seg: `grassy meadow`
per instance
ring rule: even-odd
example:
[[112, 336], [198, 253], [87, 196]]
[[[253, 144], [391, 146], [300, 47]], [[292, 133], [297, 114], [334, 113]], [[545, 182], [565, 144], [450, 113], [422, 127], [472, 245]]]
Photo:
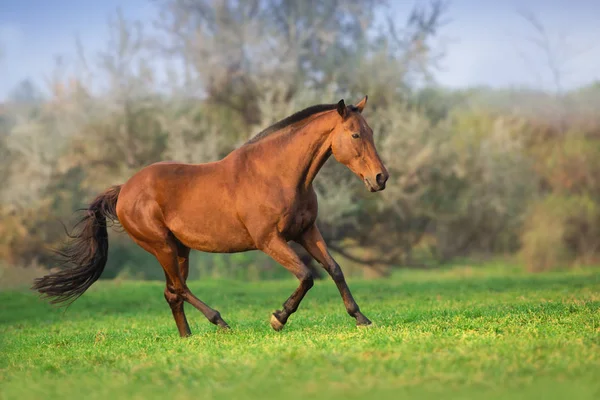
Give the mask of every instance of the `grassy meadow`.
[[220, 311], [233, 330], [226, 333], [218, 332], [197, 310], [185, 305], [193, 337], [180, 339], [163, 295], [162, 282], [99, 281], [67, 310], [51, 307], [25, 288], [0, 291], [0, 399], [122, 399], [211, 399], [270, 398], [353, 399], [374, 398], [600, 399], [600, 269], [584, 269], [533, 274], [500, 265], [481, 268], [455, 267], [432, 271], [400, 271], [388, 280], [350, 280], [350, 286], [364, 313], [375, 323], [370, 328], [357, 328], [344, 310], [339, 294], [331, 280], [318, 281], [281, 333], [270, 329], [269, 316], [297, 286], [294, 280], [251, 283], [222, 280], [196, 281], [189, 284], [197, 296]]

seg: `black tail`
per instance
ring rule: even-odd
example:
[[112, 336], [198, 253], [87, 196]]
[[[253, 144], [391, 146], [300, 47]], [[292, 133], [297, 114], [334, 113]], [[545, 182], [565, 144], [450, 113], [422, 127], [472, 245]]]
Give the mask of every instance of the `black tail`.
[[67, 302], [71, 303], [84, 293], [102, 274], [107, 260], [108, 244], [107, 219], [117, 222], [116, 206], [121, 186], [113, 186], [97, 197], [87, 208], [87, 212], [75, 226], [74, 230], [80, 227], [79, 232], [67, 234], [71, 240], [63, 249], [55, 252], [60, 256], [60, 266], [67, 268], [35, 280], [32, 289], [36, 290], [46, 297], [53, 298], [50, 302], [54, 304]]

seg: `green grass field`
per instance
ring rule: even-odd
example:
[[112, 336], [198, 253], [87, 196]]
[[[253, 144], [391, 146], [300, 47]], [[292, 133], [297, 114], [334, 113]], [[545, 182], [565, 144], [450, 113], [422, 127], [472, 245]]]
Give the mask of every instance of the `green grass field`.
[[433, 271], [404, 271], [387, 280], [351, 280], [349, 284], [364, 313], [375, 323], [372, 327], [357, 329], [345, 311], [334, 284], [330, 280], [318, 281], [282, 332], [274, 332], [269, 325], [269, 316], [297, 286], [295, 280], [248, 283], [233, 281], [213, 281], [189, 283], [198, 297], [219, 310], [233, 331], [220, 334], [199, 312], [185, 305], [194, 337], [180, 340], [159, 282], [98, 282], [66, 311], [49, 306], [27, 290], [0, 291], [0, 399], [137, 398], [141, 399], [276, 398], [346, 399], [373, 398], [473, 398], [600, 399], [600, 268], [533, 275], [500, 266], [480, 269], [459, 267]]

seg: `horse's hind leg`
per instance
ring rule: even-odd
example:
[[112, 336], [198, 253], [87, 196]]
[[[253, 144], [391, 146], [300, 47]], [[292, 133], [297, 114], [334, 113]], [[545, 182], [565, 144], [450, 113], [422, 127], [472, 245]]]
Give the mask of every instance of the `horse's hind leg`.
[[188, 302], [204, 314], [210, 322], [224, 328], [228, 328], [227, 324], [221, 317], [218, 311], [214, 310], [194, 296], [190, 291], [186, 284], [188, 265], [189, 248], [183, 246], [164, 224], [162, 213], [158, 205], [151, 201], [139, 202], [135, 208], [125, 202], [118, 211], [119, 220], [132, 239], [141, 247], [155, 256], [163, 268], [166, 278], [167, 287], [165, 291], [165, 297], [171, 307], [179, 331], [182, 336], [189, 334], [189, 327], [185, 318], [182, 300]]
[[[167, 283], [167, 287], [165, 291], [165, 297], [171, 307], [180, 335], [185, 336], [189, 335], [189, 328], [183, 310], [183, 302], [180, 300], [186, 301], [203, 313], [210, 322], [222, 328], [229, 328], [228, 324], [222, 319], [219, 312], [213, 309], [194, 296], [187, 286], [186, 281], [188, 270], [188, 262], [189, 250], [179, 243], [166, 228], [158, 241], [157, 235], [153, 235], [153, 240], [142, 239], [139, 235], [130, 235], [135, 242], [147, 251], [154, 255], [161, 265], [165, 273]], [[157, 227], [155, 231], [163, 231]], [[183, 255], [187, 257], [180, 257]]]
[[165, 273], [166, 277], [166, 287], [164, 292], [164, 296], [170, 307], [175, 321], [181, 337], [186, 337], [191, 335], [191, 331], [185, 314], [183, 305], [184, 301], [183, 297], [175, 292], [174, 286], [169, 277]]
[[222, 319], [219, 312], [213, 309], [194, 296], [188, 288], [181, 270], [178, 258], [178, 246], [174, 238], [169, 237], [164, 245], [157, 249], [153, 252], [168, 276], [173, 285], [172, 292], [179, 296], [203, 313], [210, 322], [222, 328], [229, 328], [228, 324]]
[[[175, 321], [181, 337], [185, 337], [191, 335], [191, 331], [184, 311], [184, 300], [182, 296], [177, 294], [175, 291], [174, 285], [169, 276], [165, 270], [166, 284], [164, 295], [172, 311], [173, 315]], [[189, 270], [189, 255], [190, 249], [178, 243], [177, 250], [177, 255], [179, 267], [179, 270], [185, 282], [187, 278]]]
[[187, 247], [179, 242], [178, 243], [177, 249], [178, 253], [178, 259], [180, 271], [183, 278], [184, 282], [187, 282], [188, 277], [189, 273], [189, 260], [190, 248]]

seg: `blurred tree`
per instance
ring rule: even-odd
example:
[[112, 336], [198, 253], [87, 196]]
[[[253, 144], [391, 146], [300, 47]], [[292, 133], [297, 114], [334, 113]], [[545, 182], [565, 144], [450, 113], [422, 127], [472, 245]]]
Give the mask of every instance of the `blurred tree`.
[[37, 87], [30, 79], [25, 79], [18, 84], [9, 94], [8, 98], [10, 103], [11, 102], [24, 105], [27, 104], [32, 105], [38, 103], [42, 100], [42, 96], [39, 89]]

